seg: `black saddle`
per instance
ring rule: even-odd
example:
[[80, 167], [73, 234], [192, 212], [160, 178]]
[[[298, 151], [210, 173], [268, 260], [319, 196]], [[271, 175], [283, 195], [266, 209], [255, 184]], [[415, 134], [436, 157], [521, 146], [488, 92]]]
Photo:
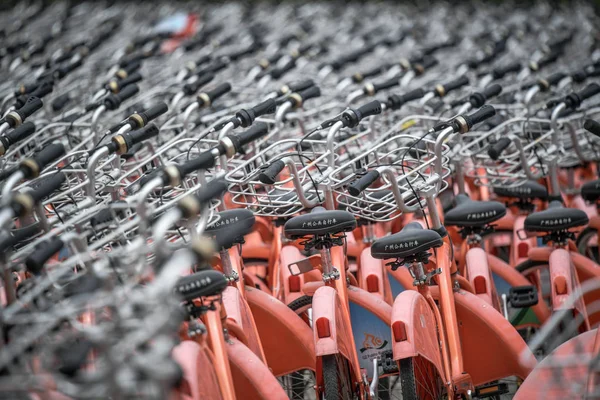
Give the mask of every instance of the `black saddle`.
[[584, 200], [592, 202], [597, 202], [600, 198], [600, 180], [595, 180], [590, 182], [585, 183], [581, 188], [581, 195]]
[[231, 247], [235, 244], [243, 241], [243, 236], [251, 232], [256, 219], [252, 211], [245, 209], [233, 209], [218, 213], [219, 219], [212, 225], [206, 229], [205, 233], [210, 236], [213, 237], [218, 247], [227, 249]]
[[466, 195], [460, 194], [456, 196], [456, 206], [445, 214], [444, 224], [449, 226], [468, 227], [477, 227], [489, 224], [503, 217], [506, 213], [506, 208], [502, 203], [495, 201], [478, 201], [472, 200]]
[[191, 301], [197, 298], [202, 297], [216, 296], [222, 293], [227, 286], [227, 280], [221, 272], [210, 269], [206, 269], [187, 276], [179, 278], [175, 286], [175, 292], [185, 301]]
[[538, 199], [543, 200], [547, 200], [548, 196], [548, 192], [545, 186], [534, 181], [528, 181], [523, 184], [519, 186], [511, 187], [492, 187], [494, 193], [499, 196], [524, 200]]
[[339, 233], [352, 231], [356, 226], [356, 221], [353, 215], [347, 211], [335, 210], [327, 210], [322, 207], [316, 207], [309, 213], [294, 217], [287, 221], [284, 226], [284, 232], [286, 237], [291, 238], [296, 238], [308, 236], [318, 236], [331, 235]]
[[398, 258], [405, 258], [428, 251], [430, 249], [442, 246], [443, 242], [441, 237], [436, 231], [425, 229], [417, 222], [413, 222], [408, 224], [398, 233], [376, 240], [371, 247], [371, 253], [372, 257], [377, 259]]
[[525, 231], [534, 232], [555, 232], [586, 225], [589, 221], [587, 214], [583, 211], [578, 209], [563, 207], [561, 201], [552, 201], [548, 209], [531, 214], [524, 220], [524, 227]]

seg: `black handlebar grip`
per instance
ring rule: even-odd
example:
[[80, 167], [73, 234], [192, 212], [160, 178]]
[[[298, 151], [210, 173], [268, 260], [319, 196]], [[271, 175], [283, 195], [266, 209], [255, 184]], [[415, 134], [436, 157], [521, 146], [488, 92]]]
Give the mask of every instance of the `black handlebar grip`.
[[[230, 83], [222, 83], [214, 89], [210, 91], [205, 93], [206, 99], [202, 94], [198, 97], [200, 105], [208, 107], [216, 100], [224, 95], [230, 91], [231, 87]], [[208, 99], [208, 102], [205, 100]]]
[[40, 82], [33, 82], [35, 83], [24, 84], [20, 85], [18, 89], [14, 92], [15, 97], [28, 94], [34, 91], [40, 84]]
[[401, 108], [405, 104], [412, 101], [422, 98], [425, 94], [422, 88], [419, 88], [402, 95], [393, 95], [388, 98], [387, 107], [394, 110]]
[[138, 70], [141, 66], [141, 61], [139, 60], [135, 60], [123, 66], [116, 72], [114, 76], [120, 79], [125, 79], [131, 74]]
[[15, 103], [15, 108], [20, 108], [24, 106], [30, 97], [36, 97], [41, 99], [53, 91], [54, 85], [53, 81], [42, 81], [34, 91], [27, 95], [23, 95], [18, 97]]
[[400, 77], [394, 77], [384, 82], [370, 84], [366, 84], [363, 89], [364, 94], [367, 95], [372, 96], [379, 92], [379, 91], [388, 89], [400, 85]]
[[42, 108], [43, 104], [42, 99], [35, 97], [29, 97], [24, 105], [20, 109], [16, 111], [21, 117], [23, 121], [28, 117], [38, 110]]
[[124, 101], [132, 97], [139, 92], [139, 87], [135, 84], [131, 84], [122, 89], [118, 94], [111, 94], [106, 97], [103, 102], [104, 106], [109, 110], [116, 110], [122, 103]]
[[488, 99], [498, 95], [502, 92], [502, 87], [498, 84], [493, 84], [488, 86], [481, 92], [475, 92], [469, 96], [469, 101], [472, 106], [478, 108], [483, 106]]
[[136, 113], [130, 116], [128, 120], [132, 126], [133, 129], [141, 128], [145, 126], [149, 122], [162, 115], [168, 111], [168, 107], [165, 102], [161, 102], [140, 113]]
[[265, 115], [274, 113], [276, 108], [276, 104], [274, 100], [273, 99], [269, 99], [265, 101], [252, 108], [251, 110], [255, 117], [259, 117]]
[[[122, 135], [118, 135], [111, 140], [118, 146], [116, 146], [119, 151], [118, 154], [124, 154], [131, 150], [133, 146], [146, 140], [153, 137], [157, 136], [159, 132], [159, 128], [154, 124], [150, 124], [145, 127], [141, 129], [133, 131], [128, 132]], [[121, 144], [119, 137], [123, 139], [125, 146], [120, 146]]]
[[492, 75], [494, 79], [499, 79], [503, 78], [506, 74], [511, 73], [515, 73], [520, 71], [522, 66], [520, 62], [512, 62], [512, 63], [496, 68], [492, 71]]
[[215, 73], [224, 69], [228, 66], [228, 62], [227, 64], [223, 59], [219, 59], [214, 61], [214, 62], [203, 68], [197, 69], [195, 73], [198, 77], [207, 73]]
[[121, 90], [129, 85], [139, 82], [143, 79], [142, 75], [138, 72], [129, 75], [125, 78], [120, 80], [114, 80], [108, 83], [105, 88], [110, 91], [114, 93], [119, 93]]
[[63, 248], [64, 242], [59, 238], [54, 238], [47, 241], [40, 243], [30, 255], [26, 258], [25, 262], [28, 272], [36, 276], [40, 274], [46, 262]]
[[10, 231], [9, 237], [4, 237], [0, 242], [0, 252], [4, 253], [5, 252], [12, 249], [17, 245], [31, 238], [35, 235], [41, 230], [39, 223], [34, 223], [22, 228], [17, 229]]
[[589, 132], [599, 137], [600, 137], [600, 123], [597, 122], [591, 119], [586, 119], [586, 120], [583, 127]]
[[381, 111], [381, 104], [378, 100], [374, 100], [362, 106], [357, 109], [348, 109], [341, 113], [341, 117], [338, 119], [343, 122], [343, 126], [352, 128], [357, 126], [362, 119], [367, 116], [372, 115], [379, 114]]
[[362, 106], [355, 110], [357, 117], [361, 120], [369, 116], [380, 114], [382, 111], [381, 103], [377, 99]]
[[63, 172], [59, 172], [44, 180], [41, 185], [28, 193], [36, 204], [53, 193], [60, 188], [60, 186], [66, 181], [66, 176]]
[[63, 144], [55, 143], [46, 147], [31, 158], [23, 160], [20, 165], [20, 170], [25, 174], [25, 178], [29, 179], [38, 177], [40, 172], [49, 164], [65, 154], [65, 148]]
[[35, 131], [36, 127], [34, 123], [30, 122], [26, 122], [21, 125], [3, 136], [0, 136], [0, 141], [3, 145], [2, 154], [12, 145], [30, 136]]
[[228, 281], [221, 272], [211, 269], [205, 269], [190, 275], [179, 278], [175, 286], [175, 292], [185, 301], [190, 302], [197, 298], [208, 294], [216, 296], [225, 290], [228, 285]]
[[287, 63], [280, 67], [273, 68], [269, 73], [272, 78], [276, 80], [279, 79], [285, 74], [291, 70], [296, 66], [296, 59], [292, 58], [287, 62]]
[[445, 84], [437, 85], [434, 90], [435, 90], [435, 94], [439, 97], [443, 97], [450, 92], [468, 84], [469, 82], [468, 78], [463, 75], [463, 76]]
[[377, 170], [371, 170], [350, 184], [347, 189], [350, 195], [354, 196], [358, 196], [358, 195], [372, 184], [379, 178], [380, 174]]
[[353, 74], [351, 78], [354, 83], [359, 83], [363, 82], [365, 78], [367, 78], [378, 75], [378, 74], [382, 73], [388, 69], [389, 69], [390, 65], [388, 64], [383, 64], [366, 71], [362, 73], [357, 73]]
[[217, 179], [209, 182], [203, 187], [199, 189], [196, 193], [196, 197], [198, 201], [202, 204], [206, 203], [212, 200], [212, 199], [216, 199], [223, 195], [227, 190], [228, 186], [227, 182], [223, 179]]
[[197, 157], [182, 164], [177, 166], [181, 177], [182, 178], [193, 172], [200, 170], [205, 170], [214, 167], [216, 162], [216, 158], [214, 154], [209, 150], [202, 153]]
[[291, 94], [287, 101], [291, 103], [293, 108], [297, 108], [302, 106], [305, 101], [314, 98], [319, 97], [321, 94], [320, 88], [317, 86], [312, 86], [300, 92], [294, 93]]
[[496, 111], [494, 107], [490, 105], [485, 105], [471, 115], [464, 115], [464, 119], [466, 122], [468, 127], [467, 131], [471, 129], [475, 125], [495, 115]]
[[538, 80], [537, 85], [541, 91], [545, 92], [546, 91], [550, 89], [550, 87], [555, 85], [559, 82], [567, 75], [561, 72], [558, 72], [553, 74], [546, 79], [542, 78]]
[[565, 97], [564, 102], [567, 106], [567, 108], [572, 109], [577, 109], [581, 104], [581, 102], [599, 93], [600, 93], [600, 86], [596, 83], [592, 83], [588, 85], [578, 93], [571, 93]]
[[361, 120], [369, 116], [380, 114], [382, 110], [381, 104], [379, 100], [374, 100], [356, 109], [349, 109], [344, 111], [341, 116], [341, 120], [344, 124], [344, 126], [352, 128], [357, 126]]
[[[495, 83], [495, 84], [488, 85], [483, 91], [482, 93], [485, 97], [487, 99], [493, 98], [493, 97], [497, 96], [502, 93], [503, 87], [499, 84]], [[483, 105], [479, 106], [480, 107]]]
[[420, 63], [416, 63], [412, 65], [412, 68], [416, 75], [421, 75], [426, 72], [429, 68], [431, 68], [437, 64], [438, 64], [438, 60], [434, 57], [428, 56], [423, 58], [423, 59]]
[[585, 69], [580, 69], [582, 70], [578, 70], [571, 73], [570, 76], [573, 81], [577, 83], [581, 83], [587, 79], [588, 75]]
[[11, 127], [16, 127], [22, 124], [25, 120], [28, 117], [41, 108], [42, 108], [43, 104], [42, 100], [36, 97], [29, 97], [26, 102], [22, 107], [18, 109], [10, 112], [6, 115], [5, 120]]
[[510, 139], [506, 137], [502, 137], [495, 143], [489, 147], [488, 151], [488, 155], [494, 160], [498, 160], [498, 159], [504, 150], [509, 147], [512, 142], [511, 139]]
[[277, 91], [277, 96], [281, 96], [285, 94], [296, 92], [299, 92], [309, 88], [310, 87], [315, 85], [314, 81], [310, 79], [307, 80], [301, 81], [300, 81], [288, 84], [283, 86]]
[[359, 49], [351, 52], [347, 55], [331, 63], [330, 65], [333, 69], [333, 70], [337, 71], [343, 67], [347, 64], [353, 62], [357, 60], [364, 55], [370, 52], [374, 49], [374, 45], [366, 45]]
[[185, 84], [182, 90], [184, 94], [188, 96], [192, 95], [197, 92], [198, 89], [203, 86], [210, 82], [214, 79], [214, 74], [210, 73], [202, 75], [194, 82]]
[[276, 160], [263, 170], [259, 175], [258, 179], [264, 184], [273, 185], [276, 181], [278, 174], [285, 168], [285, 163], [281, 160]]
[[276, 103], [274, 99], [269, 99], [248, 110], [243, 109], [237, 112], [235, 115], [238, 119], [242, 127], [248, 127], [253, 123], [256, 118], [267, 114], [271, 114], [275, 112], [276, 108]]
[[556, 51], [547, 55], [538, 61], [537, 62], [533, 61], [530, 62], [529, 66], [530, 70], [534, 72], [556, 61], [559, 57], [561, 53], [562, 52]]
[[59, 96], [52, 101], [52, 107], [53, 111], [59, 112], [60, 111], [71, 101], [71, 94], [68, 92], [64, 94]]
[[259, 122], [244, 132], [237, 135], [228, 135], [229, 139], [233, 142], [236, 152], [240, 152], [244, 146], [251, 142], [259, 139], [264, 136], [268, 133], [268, 124], [263, 122]]

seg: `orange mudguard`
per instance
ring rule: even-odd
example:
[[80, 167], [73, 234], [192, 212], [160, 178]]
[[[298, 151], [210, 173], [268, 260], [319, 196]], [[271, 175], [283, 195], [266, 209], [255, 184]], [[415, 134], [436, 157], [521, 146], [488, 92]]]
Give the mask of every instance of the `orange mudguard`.
[[[521, 385], [514, 398], [516, 400], [566, 399], [585, 398], [589, 374], [589, 361], [585, 363], [586, 355], [594, 354], [598, 333], [596, 329], [581, 334], [563, 343], [537, 365]], [[577, 355], [581, 355], [580, 362], [572, 362]], [[573, 392], [575, 388], [579, 389], [578, 393]]]
[[218, 381], [213, 367], [214, 361], [204, 350], [200, 345], [193, 341], [189, 340], [184, 340], [173, 349], [172, 356], [182, 369], [184, 374], [184, 381], [170, 397], [174, 399], [191, 400], [217, 400], [222, 399]]
[[340, 353], [349, 360], [351, 359], [351, 349], [348, 347], [350, 342], [348, 338], [352, 333], [351, 329], [343, 315], [342, 304], [337, 294], [336, 290], [328, 286], [322, 286], [314, 293], [313, 300], [313, 315], [314, 327], [313, 331], [316, 355], [319, 357]]
[[284, 304], [263, 291], [247, 287], [246, 296], [258, 329], [258, 331], [266, 358], [267, 364], [275, 376], [285, 375], [295, 371], [306, 369], [315, 370], [315, 350], [312, 330], [297, 314]]
[[235, 338], [230, 338], [226, 346], [232, 374], [237, 399], [270, 400], [288, 400], [288, 397], [280, 384], [267, 367], [254, 353]]
[[249, 348], [262, 360], [265, 361], [265, 357], [263, 351], [260, 340], [257, 334], [256, 325], [247, 302], [236, 287], [232, 286], [228, 286], [222, 294], [222, 300], [228, 319], [230, 319], [238, 325], [242, 330], [245, 336], [245, 339], [239, 338], [242, 340], [247, 339]]
[[[470, 374], [475, 386], [510, 376], [516, 376], [524, 380], [531, 371], [531, 367], [522, 365], [520, 361], [523, 353], [525, 358], [532, 360], [530, 364], [535, 366], [535, 358], [515, 328], [499, 312], [476, 296], [463, 290], [459, 290], [454, 293], [454, 297], [460, 335], [464, 369]], [[434, 298], [439, 298], [439, 288], [433, 285], [430, 289]]]
[[383, 261], [372, 257], [370, 248], [366, 248], [361, 252], [360, 259], [360, 267], [358, 275], [358, 286], [379, 297], [385, 300], [386, 293], [391, 291], [385, 289], [386, 282], [384, 278], [384, 270]]
[[438, 371], [439, 376], [443, 377], [446, 376], [443, 369], [440, 350], [435, 317], [425, 298], [419, 292], [412, 290], [406, 290], [398, 295], [394, 302], [392, 310], [392, 322], [391, 326], [393, 342], [393, 357], [396, 361], [417, 356], [421, 356], [431, 362]]
[[465, 266], [467, 279], [475, 291], [475, 295], [490, 305], [494, 306], [493, 296], [495, 296], [493, 288], [493, 282], [491, 278], [490, 271], [487, 261], [487, 254], [482, 248], [472, 248], [467, 251], [465, 259], [466, 261]]

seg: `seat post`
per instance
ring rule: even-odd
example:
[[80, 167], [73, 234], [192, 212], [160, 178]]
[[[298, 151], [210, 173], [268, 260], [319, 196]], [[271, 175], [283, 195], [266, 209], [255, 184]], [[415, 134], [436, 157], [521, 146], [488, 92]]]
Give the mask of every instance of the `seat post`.
[[236, 282], [240, 279], [236, 271], [234, 271], [228, 249], [223, 249], [219, 252], [223, 273], [227, 279], [231, 282]]
[[322, 273], [323, 279], [326, 282], [339, 278], [339, 273], [334, 268], [332, 264], [330, 250], [328, 246], [324, 246], [319, 249], [321, 258]]

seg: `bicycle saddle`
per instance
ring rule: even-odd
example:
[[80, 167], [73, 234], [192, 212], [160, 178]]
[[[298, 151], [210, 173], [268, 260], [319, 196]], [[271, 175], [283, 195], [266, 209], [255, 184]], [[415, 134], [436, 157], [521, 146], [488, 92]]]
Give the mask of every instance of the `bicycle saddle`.
[[356, 226], [356, 221], [353, 215], [347, 211], [333, 210], [327, 210], [322, 207], [314, 207], [310, 213], [294, 217], [287, 221], [284, 227], [285, 236], [289, 238], [295, 238], [307, 236], [317, 236], [352, 231]]
[[197, 298], [202, 297], [215, 296], [220, 294], [227, 286], [227, 281], [224, 275], [218, 271], [210, 269], [207, 269], [179, 278], [175, 286], [175, 292], [182, 297], [184, 301], [191, 301]]
[[531, 199], [536, 199], [545, 200], [548, 198], [548, 194], [547, 190], [545, 186], [535, 181], [530, 180], [519, 186], [511, 187], [492, 187], [494, 193], [499, 196], [524, 200]]
[[466, 194], [460, 194], [456, 196], [456, 206], [445, 214], [444, 225], [463, 227], [474, 227], [486, 225], [503, 217], [506, 213], [506, 208], [502, 203], [495, 201], [481, 201], [471, 200]]
[[213, 237], [218, 247], [227, 249], [240, 242], [244, 235], [250, 233], [255, 222], [255, 218], [252, 211], [245, 209], [234, 209], [221, 212], [217, 214], [219, 218], [215, 223], [206, 229], [205, 233], [208, 235]]
[[575, 227], [586, 225], [589, 221], [587, 214], [582, 210], [571, 208], [565, 208], [560, 201], [552, 201], [548, 209], [530, 214], [524, 221], [524, 227], [525, 231], [536, 232], [554, 232], [564, 230]]
[[441, 236], [435, 231], [423, 228], [419, 222], [411, 222], [404, 227], [401, 232], [376, 240], [371, 247], [371, 253], [372, 257], [377, 259], [398, 258], [404, 258], [442, 246], [443, 242]]
[[581, 188], [581, 195], [583, 199], [587, 201], [594, 202], [600, 199], [600, 180], [596, 180], [585, 183]]

